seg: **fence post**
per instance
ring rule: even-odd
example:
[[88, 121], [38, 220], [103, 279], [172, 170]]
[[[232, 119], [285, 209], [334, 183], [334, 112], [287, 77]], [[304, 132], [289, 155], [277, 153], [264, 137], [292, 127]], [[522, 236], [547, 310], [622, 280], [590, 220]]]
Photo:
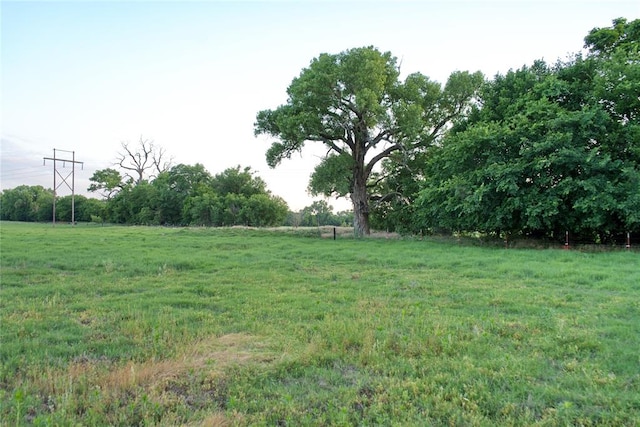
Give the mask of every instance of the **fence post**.
[[569, 249], [569, 234], [568, 229], [565, 233], [565, 242], [564, 249], [567, 250]]
[[333, 240], [336, 240], [336, 227], [333, 227]]
[[630, 232], [627, 232], [627, 238], [626, 249], [629, 250], [631, 249], [630, 236]]

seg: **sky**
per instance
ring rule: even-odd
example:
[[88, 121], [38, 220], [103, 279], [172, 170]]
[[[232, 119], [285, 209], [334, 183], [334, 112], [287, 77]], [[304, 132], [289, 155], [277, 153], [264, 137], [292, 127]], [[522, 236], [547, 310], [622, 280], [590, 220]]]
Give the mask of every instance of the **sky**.
[[[419, 0], [229, 1], [0, 1], [0, 186], [3, 190], [26, 184], [53, 188], [53, 163], [43, 158], [53, 156], [53, 150], [67, 150], [56, 154], [84, 162], [75, 168], [75, 193], [90, 196], [86, 191], [94, 171], [112, 167], [124, 141], [135, 145], [141, 137], [164, 148], [175, 164], [202, 164], [213, 175], [233, 166], [249, 167], [267, 183], [268, 190], [286, 200], [291, 210], [299, 210], [322, 198], [307, 194], [308, 177], [326, 150], [309, 143], [301, 153], [272, 170], [266, 164], [265, 153], [273, 139], [253, 136], [256, 113], [286, 103], [288, 85], [320, 53], [338, 53], [355, 47], [370, 46], [393, 53], [401, 64], [401, 78], [416, 71], [444, 84], [452, 71], [481, 71], [489, 78], [543, 59], [551, 63], [582, 51], [584, 38], [593, 27], [610, 27], [612, 20], [621, 16], [631, 20], [640, 18], [640, 2], [634, 1]], [[348, 200], [327, 199], [336, 210], [350, 209]], [[60, 196], [72, 193], [66, 186], [57, 188]], [[65, 177], [72, 171], [68, 163], [61, 171]]]

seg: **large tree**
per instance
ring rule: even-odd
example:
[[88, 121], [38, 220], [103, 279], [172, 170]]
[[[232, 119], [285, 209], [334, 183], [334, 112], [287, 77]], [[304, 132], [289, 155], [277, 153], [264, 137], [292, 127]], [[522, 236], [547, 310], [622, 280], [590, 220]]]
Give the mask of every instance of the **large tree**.
[[370, 178], [377, 164], [395, 153], [410, 153], [424, 148], [438, 140], [451, 122], [465, 112], [483, 78], [480, 73], [457, 72], [452, 74], [444, 88], [419, 73], [409, 75], [403, 83], [399, 79], [400, 70], [396, 58], [388, 52], [383, 53], [372, 47], [351, 49], [337, 54], [321, 54], [293, 80], [287, 90], [288, 101], [274, 110], [263, 110], [258, 113], [255, 128], [256, 135], [266, 134], [276, 138], [266, 155], [269, 166], [274, 167], [310, 142], [323, 144], [327, 149], [327, 155], [315, 170], [310, 187], [313, 193], [343, 196], [349, 195], [353, 205], [355, 234], [359, 236], [369, 234]]
[[146, 139], [141, 136], [137, 145], [133, 146], [128, 142], [121, 142], [121, 151], [117, 152], [115, 166], [119, 167], [121, 171], [111, 168], [97, 170], [90, 179], [91, 183], [87, 190], [91, 192], [97, 192], [107, 201], [111, 199], [120, 191], [129, 185], [137, 185], [145, 181], [149, 182], [172, 167], [172, 159], [168, 157], [164, 148], [155, 145], [154, 141]]

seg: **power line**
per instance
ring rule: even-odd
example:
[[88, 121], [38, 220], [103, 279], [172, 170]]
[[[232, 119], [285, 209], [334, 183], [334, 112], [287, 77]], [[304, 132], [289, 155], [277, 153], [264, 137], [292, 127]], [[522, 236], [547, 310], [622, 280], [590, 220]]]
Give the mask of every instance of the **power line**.
[[26, 177], [31, 177], [48, 175], [48, 172], [44, 172], [40, 170], [29, 170], [25, 169], [20, 171], [19, 170], [0, 172], [0, 177], [6, 179], [10, 179]]
[[[75, 151], [57, 150], [53, 148], [53, 158], [47, 157], [43, 158], [46, 164], [46, 160], [53, 160], [53, 169], [54, 173], [53, 180], [53, 225], [55, 225], [56, 201], [57, 189], [64, 184], [72, 191], [71, 221], [72, 225], [75, 225], [75, 164], [77, 163], [83, 166], [83, 162], [77, 161], [75, 159]], [[58, 170], [58, 162], [62, 162], [63, 169], [66, 163], [71, 163], [72, 167], [71, 172], [64, 177]], [[72, 153], [72, 159], [56, 158], [56, 151], [59, 151], [67, 153]], [[60, 184], [56, 185], [56, 178], [58, 175], [61, 179]], [[71, 178], [71, 184], [67, 183], [70, 176]]]

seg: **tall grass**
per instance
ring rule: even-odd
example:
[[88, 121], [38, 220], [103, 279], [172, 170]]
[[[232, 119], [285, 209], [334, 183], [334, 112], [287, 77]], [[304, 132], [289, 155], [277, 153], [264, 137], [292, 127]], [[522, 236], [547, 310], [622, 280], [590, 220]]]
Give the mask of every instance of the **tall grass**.
[[266, 230], [67, 226], [2, 223], [0, 231], [1, 268], [0, 313], [0, 419], [3, 425], [593, 425], [640, 425], [640, 256], [634, 252], [589, 253], [558, 250], [505, 250], [429, 240], [322, 238]]

